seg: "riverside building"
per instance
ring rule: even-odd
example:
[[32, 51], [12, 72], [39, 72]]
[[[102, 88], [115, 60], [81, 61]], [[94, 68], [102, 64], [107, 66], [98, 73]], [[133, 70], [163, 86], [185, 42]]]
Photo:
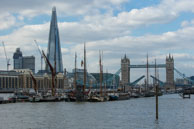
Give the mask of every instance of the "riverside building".
[[[18, 70], [6, 71], [0, 71], [0, 90], [8, 90], [25, 89], [31, 89], [35, 86], [34, 85], [31, 75], [30, 77], [30, 71], [32, 74], [32, 71], [28, 69], [16, 69]], [[52, 85], [52, 79], [51, 75], [47, 74], [43, 74], [45, 75], [34, 75], [35, 78], [37, 82], [38, 89], [41, 90], [47, 90], [51, 89]], [[58, 73], [56, 76], [56, 88], [59, 89], [66, 89], [69, 87], [68, 82], [68, 78], [67, 80], [66, 76], [61, 73]]]

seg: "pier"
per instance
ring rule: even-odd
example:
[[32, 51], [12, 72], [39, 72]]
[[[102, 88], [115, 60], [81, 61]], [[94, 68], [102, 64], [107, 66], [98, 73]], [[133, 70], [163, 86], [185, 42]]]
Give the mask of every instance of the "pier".
[[183, 89], [181, 93], [178, 94], [184, 99], [187, 98], [191, 99], [189, 98], [191, 98], [191, 94], [194, 94], [194, 88], [193, 87], [191, 88], [187, 88]]

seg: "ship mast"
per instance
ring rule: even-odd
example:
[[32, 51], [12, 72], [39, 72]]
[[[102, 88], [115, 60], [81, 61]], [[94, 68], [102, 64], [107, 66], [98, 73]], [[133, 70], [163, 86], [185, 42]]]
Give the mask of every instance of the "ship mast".
[[55, 68], [53, 68], [53, 67], [48, 59], [45, 54], [43, 50], [42, 49], [42, 53], [44, 58], [46, 62], [50, 68], [52, 76], [52, 96], [55, 96], [55, 88], [56, 74], [56, 69], [55, 71], [56, 67], [56, 60], [55, 63]]
[[77, 79], [77, 53], [75, 51], [75, 64], [74, 77], [74, 86], [76, 93], [77, 91], [77, 83], [76, 85], [77, 81], [76, 83]]
[[100, 73], [100, 96], [102, 96], [102, 70], [101, 57], [101, 52], [99, 50], [99, 59]]
[[84, 80], [83, 93], [85, 93], [86, 83], [86, 51], [85, 42], [84, 45]]
[[38, 93], [37, 82], [35, 78], [32, 74], [33, 73], [29, 72], [30, 75], [34, 84], [34, 90], [36, 94]]
[[148, 52], [147, 54], [147, 66], [146, 64], [147, 68], [147, 75], [146, 88], [145, 90], [147, 91], [149, 86], [149, 69], [148, 56]]

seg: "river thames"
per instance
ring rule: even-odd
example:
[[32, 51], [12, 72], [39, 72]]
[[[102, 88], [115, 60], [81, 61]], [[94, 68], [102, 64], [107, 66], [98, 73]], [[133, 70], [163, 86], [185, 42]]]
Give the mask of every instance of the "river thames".
[[83, 102], [85, 103], [67, 102], [40, 103], [32, 103], [28, 102], [24, 103], [2, 104], [0, 106], [0, 129], [194, 129], [194, 96], [191, 96], [191, 99], [182, 99], [177, 93], [172, 95], [164, 95], [159, 98], [159, 119], [157, 122], [155, 119], [155, 98], [143, 98], [133, 99], [122, 101], [105, 102], [97, 103]]

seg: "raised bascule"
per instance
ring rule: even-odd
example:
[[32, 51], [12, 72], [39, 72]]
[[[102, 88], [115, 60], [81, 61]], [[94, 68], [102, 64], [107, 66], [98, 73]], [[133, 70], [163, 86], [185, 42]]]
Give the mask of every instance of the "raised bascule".
[[[52, 14], [50, 26], [49, 39], [48, 44], [47, 57], [49, 60], [49, 61], [54, 68], [55, 64], [55, 60], [56, 62], [56, 73], [62, 73], [63, 71], [63, 65], [62, 60], [61, 47], [60, 43], [59, 32], [57, 22], [56, 6], [55, 8], [54, 6], [52, 9]], [[50, 67], [49, 69], [48, 64], [46, 64], [46, 71], [49, 72], [50, 72]]]
[[[150, 64], [146, 65], [148, 64], [138, 65], [132, 65], [131, 66], [130, 61], [126, 56], [126, 54], [122, 60], [121, 58], [121, 82], [124, 86], [125, 85], [131, 84], [130, 79], [130, 69], [139, 68], [155, 68], [155, 64]], [[165, 68], [166, 70], [166, 78], [165, 89], [175, 89], [174, 78], [174, 62], [173, 55], [172, 57], [169, 53], [169, 56], [166, 57], [166, 64], [157, 64], [156, 67], [159, 68]]]

